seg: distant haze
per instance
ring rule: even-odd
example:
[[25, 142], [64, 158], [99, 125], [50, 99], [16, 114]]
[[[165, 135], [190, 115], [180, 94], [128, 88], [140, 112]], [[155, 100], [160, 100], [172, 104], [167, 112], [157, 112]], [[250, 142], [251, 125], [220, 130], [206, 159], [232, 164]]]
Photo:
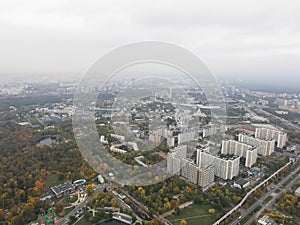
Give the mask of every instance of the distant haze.
[[80, 1], [76, 0], [41, 0], [13, 1], [0, 1], [0, 81], [15, 80], [64, 80], [80, 78], [86, 69], [98, 58], [115, 47], [132, 42], [147, 40], [154, 40], [170, 42], [184, 47], [197, 54], [210, 68], [217, 77], [241, 83], [281, 87], [300, 87], [300, 0], [289, 1], [265, 0], [206, 1], [192, 0], [188, 1], [160, 0], [143, 1], [103, 0]]

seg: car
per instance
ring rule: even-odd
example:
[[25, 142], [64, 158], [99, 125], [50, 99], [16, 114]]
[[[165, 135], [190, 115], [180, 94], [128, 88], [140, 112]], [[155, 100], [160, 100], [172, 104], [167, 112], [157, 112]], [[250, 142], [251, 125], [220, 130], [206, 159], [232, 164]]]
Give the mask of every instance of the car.
[[242, 219], [242, 216], [239, 216], [238, 218], [239, 220]]

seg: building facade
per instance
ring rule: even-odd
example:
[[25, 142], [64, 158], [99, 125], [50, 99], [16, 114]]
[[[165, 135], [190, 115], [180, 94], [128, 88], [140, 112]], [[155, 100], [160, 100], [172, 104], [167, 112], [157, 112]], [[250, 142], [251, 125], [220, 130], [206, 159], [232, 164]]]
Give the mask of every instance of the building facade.
[[247, 167], [251, 167], [256, 163], [257, 157], [257, 148], [252, 146], [238, 141], [232, 140], [223, 140], [222, 143], [221, 153], [223, 154], [230, 155], [234, 155], [238, 156], [243, 157], [246, 159], [245, 166]]
[[257, 138], [242, 134], [239, 134], [238, 139], [238, 141], [251, 145], [256, 147], [257, 149], [258, 154], [263, 156], [267, 156], [271, 155], [274, 151], [275, 147], [275, 139], [269, 140], [265, 140], [258, 138]]
[[206, 168], [211, 165], [215, 166], [214, 167], [214, 172], [215, 176], [219, 177], [225, 180], [230, 180], [237, 176], [239, 174], [240, 156], [226, 157], [222, 157], [216, 156], [198, 149], [197, 152], [196, 162], [198, 167], [201, 168]]
[[197, 184], [198, 184], [198, 178], [199, 168], [191, 161], [187, 159], [182, 159], [182, 163], [181, 176], [183, 177], [192, 183]]
[[199, 168], [198, 183], [198, 185], [202, 187], [206, 187], [212, 183], [213, 181], [214, 183], [214, 167], [215, 166], [211, 165], [205, 168]]
[[167, 159], [167, 169], [168, 173], [173, 175], [175, 174], [179, 175], [192, 183], [197, 184], [202, 187], [205, 187], [211, 184], [214, 180], [214, 167], [213, 165], [209, 165], [205, 168], [201, 168], [195, 164], [193, 160], [187, 159], [186, 160], [186, 146], [185, 148], [181, 147], [180, 154], [179, 154], [175, 151], [172, 152]]
[[270, 140], [275, 139], [276, 143], [278, 148], [283, 148], [285, 145], [286, 147], [287, 137], [287, 133], [281, 132], [283, 131], [273, 129], [265, 128], [256, 128], [255, 135], [256, 138], [260, 138], [266, 140]]

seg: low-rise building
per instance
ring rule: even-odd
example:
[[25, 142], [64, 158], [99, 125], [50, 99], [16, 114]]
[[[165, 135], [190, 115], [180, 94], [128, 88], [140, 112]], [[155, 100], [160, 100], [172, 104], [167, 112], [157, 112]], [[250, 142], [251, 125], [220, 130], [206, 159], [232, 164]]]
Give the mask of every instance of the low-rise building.
[[51, 187], [51, 189], [57, 198], [64, 197], [62, 196], [67, 196], [75, 192], [75, 185], [73, 185], [73, 184], [69, 182], [64, 182], [66, 183], [55, 186]]
[[47, 192], [42, 194], [40, 197], [41, 202], [42, 201], [45, 201], [50, 199], [56, 195], [52, 192], [54, 191], [52, 191], [51, 190]]
[[295, 195], [298, 197], [300, 197], [300, 187], [298, 187], [295, 191]]
[[115, 134], [111, 134], [111, 137], [115, 138], [120, 141], [123, 142], [125, 141], [125, 137], [120, 135]]
[[105, 182], [103, 176], [99, 174], [97, 177], [99, 183], [103, 184]]
[[260, 225], [277, 225], [277, 224], [273, 218], [267, 215], [264, 215], [263, 217], [259, 219], [257, 224]]
[[247, 180], [245, 179], [242, 179], [238, 180], [239, 181], [234, 182], [233, 186], [240, 189], [248, 187], [250, 184], [251, 183]]

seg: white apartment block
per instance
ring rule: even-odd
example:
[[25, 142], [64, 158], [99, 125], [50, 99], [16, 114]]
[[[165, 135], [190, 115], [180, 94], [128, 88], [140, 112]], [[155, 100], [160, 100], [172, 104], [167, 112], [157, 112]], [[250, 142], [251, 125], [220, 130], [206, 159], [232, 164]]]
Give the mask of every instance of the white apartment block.
[[234, 155], [238, 156], [243, 157], [246, 159], [245, 164], [246, 167], [251, 167], [256, 163], [257, 157], [257, 148], [252, 146], [238, 141], [232, 140], [223, 140], [222, 143], [221, 153], [223, 154], [230, 155]]
[[167, 159], [167, 171], [169, 174], [176, 175], [174, 174], [180, 175], [181, 165], [181, 161], [183, 161], [175, 156], [173, 155], [175, 154], [170, 154], [168, 158]]
[[173, 136], [173, 131], [171, 131], [166, 128], [162, 128], [158, 129], [154, 131], [153, 130], [153, 134], [161, 136], [167, 138], [169, 136]]
[[214, 164], [215, 168], [215, 175], [225, 180], [230, 179], [228, 180], [232, 180], [234, 177], [238, 176], [239, 172], [240, 157], [233, 157], [228, 159], [226, 158], [219, 158], [217, 157]]
[[256, 147], [257, 149], [258, 154], [263, 156], [267, 156], [271, 155], [274, 151], [275, 147], [275, 139], [271, 140], [264, 140], [259, 138], [255, 138], [247, 135], [241, 134], [239, 134], [238, 139], [239, 141]]
[[236, 156], [228, 158], [221, 158], [219, 157], [197, 149], [197, 155], [196, 159], [197, 165], [200, 168], [207, 168], [208, 166], [213, 165], [214, 167], [214, 172], [215, 176], [219, 177], [225, 180], [230, 180], [237, 176], [239, 173], [240, 157]]
[[214, 167], [215, 166], [211, 165], [205, 168], [199, 168], [198, 183], [199, 186], [204, 187], [208, 186], [209, 185], [213, 182], [214, 182]]
[[224, 133], [226, 129], [224, 125], [219, 125], [211, 124], [213, 125], [208, 125], [204, 127], [203, 126], [202, 132], [202, 136], [203, 138], [211, 136], [216, 134], [220, 132], [220, 133]]
[[175, 143], [175, 138], [170, 136], [168, 137], [167, 138], [167, 145], [170, 147], [174, 147]]
[[182, 166], [182, 159], [185, 159], [187, 156], [187, 146], [185, 145], [181, 146], [180, 146], [173, 148], [175, 149], [169, 150], [171, 151], [168, 158], [167, 159], [167, 172], [173, 175], [176, 174], [180, 175], [180, 173]]
[[190, 132], [178, 134], [178, 145], [194, 140], [196, 136], [196, 134], [193, 130], [193, 132]]
[[278, 148], [282, 148], [286, 145], [287, 139], [287, 133], [285, 133], [279, 130], [264, 128], [265, 127], [261, 128], [256, 128], [255, 135], [256, 138], [258, 138], [266, 140], [270, 140], [275, 139]]
[[115, 152], [123, 154], [127, 152], [126, 150], [120, 149], [115, 146], [111, 146], [110, 149], [111, 152]]
[[139, 150], [138, 145], [134, 142], [127, 142], [126, 145], [131, 148], [135, 151], [138, 151]]
[[149, 141], [154, 142], [152, 143], [157, 144], [161, 143], [161, 136], [159, 135], [153, 134], [149, 134]]
[[218, 131], [218, 130], [217, 126], [210, 125], [205, 127], [204, 127], [202, 131], [202, 137], [208, 137], [217, 133]]
[[115, 134], [111, 134], [111, 137], [115, 138], [120, 141], [123, 142], [125, 141], [125, 137], [120, 135]]
[[197, 149], [196, 163], [198, 167], [202, 168], [206, 168], [211, 165], [214, 165], [214, 163], [216, 156], [213, 155], [203, 151], [204, 150]]
[[181, 147], [178, 156], [176, 151], [172, 152], [167, 159], [167, 172], [172, 175], [176, 174], [181, 176], [186, 179], [192, 183], [200, 185], [201, 187], [205, 187], [212, 183], [214, 180], [214, 166], [210, 165], [205, 168], [201, 168], [196, 165], [192, 160], [186, 159], [186, 146], [184, 147], [185, 148]]
[[198, 176], [199, 168], [191, 161], [187, 159], [182, 159], [182, 163], [181, 176], [185, 178], [192, 183], [197, 184], [198, 182]]
[[176, 157], [182, 159], [187, 157], [187, 145], [181, 145], [183, 146], [179, 146], [172, 149], [169, 151]]

